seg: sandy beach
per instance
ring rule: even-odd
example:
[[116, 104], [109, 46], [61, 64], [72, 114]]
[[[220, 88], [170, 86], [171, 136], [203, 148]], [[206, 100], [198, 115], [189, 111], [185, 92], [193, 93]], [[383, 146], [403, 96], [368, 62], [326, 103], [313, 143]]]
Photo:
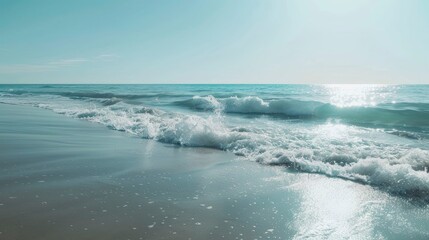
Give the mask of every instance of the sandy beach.
[[125, 133], [110, 130], [102, 125], [65, 117], [46, 110], [25, 106], [0, 104], [0, 239], [208, 239], [403, 239], [411, 236], [415, 239], [428, 239], [429, 210], [427, 206], [419, 206], [366, 185], [314, 174], [288, 172], [285, 167], [266, 166], [242, 159], [230, 153], [206, 148], [185, 148], [138, 138]]
[[28, 1], [0, 0], [0, 240], [290, 240], [429, 240], [429, 0], [388, 0], [382, 1], [294, 0], [132, 1], [81, 0], [67, 1]]

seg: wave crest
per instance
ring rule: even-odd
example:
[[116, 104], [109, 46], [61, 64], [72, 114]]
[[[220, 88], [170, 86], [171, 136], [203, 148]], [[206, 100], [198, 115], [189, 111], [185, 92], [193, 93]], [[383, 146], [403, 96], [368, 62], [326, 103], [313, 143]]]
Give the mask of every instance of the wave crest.
[[266, 101], [258, 97], [251, 96], [243, 97], [231, 97], [220, 99], [215, 98], [211, 95], [206, 96], [195, 96], [189, 100], [178, 102], [179, 105], [181, 105], [200, 110], [221, 110], [227, 113], [256, 114], [274, 114], [290, 116], [309, 116], [313, 115], [318, 106], [322, 106], [323, 103], [312, 101], [286, 100], [276, 100]]
[[425, 201], [429, 201], [429, 152], [421, 149], [396, 149], [366, 142], [351, 142], [336, 149], [328, 149], [332, 142], [323, 143], [323, 138], [315, 142], [305, 140], [297, 141], [295, 132], [292, 137], [284, 134], [278, 136], [270, 135], [266, 132], [253, 129], [241, 131], [236, 128], [228, 127], [216, 116], [205, 118], [197, 116], [163, 112], [159, 111], [156, 115], [150, 110], [146, 108], [144, 112], [136, 114], [139, 109], [131, 111], [94, 110], [88, 111], [66, 111], [61, 113], [91, 121], [98, 122], [117, 130], [124, 131], [146, 138], [152, 139], [162, 142], [191, 147], [208, 147], [232, 152], [238, 155], [263, 164], [272, 165], [282, 165], [296, 171], [321, 174], [332, 177], [337, 177], [375, 186], [395, 194], [417, 197]]
[[[18, 104], [28, 104], [52, 110], [68, 116], [102, 124], [112, 129], [123, 131], [145, 138], [190, 147], [208, 147], [232, 152], [253, 161], [268, 165], [281, 165], [300, 172], [316, 173], [350, 180], [372, 185], [389, 192], [403, 196], [413, 196], [429, 203], [429, 151], [418, 148], [411, 148], [405, 145], [387, 145], [359, 137], [354, 137], [351, 133], [357, 128], [343, 125], [344, 131], [339, 126], [335, 126], [336, 137], [328, 137], [330, 125], [328, 131], [322, 131], [314, 125], [297, 128], [280, 128], [275, 125], [265, 125], [261, 127], [257, 124], [226, 124], [222, 116], [214, 114], [205, 117], [189, 114], [164, 111], [154, 107], [127, 105], [98, 105], [85, 101], [78, 101], [56, 96], [55, 99], [43, 97], [19, 98], [3, 96], [1, 101]], [[344, 110], [318, 102], [308, 102], [289, 100], [266, 100], [256, 97], [230, 97], [223, 99], [218, 99], [212, 96], [198, 97], [180, 103], [198, 109], [214, 111], [221, 109], [226, 112], [301, 115], [323, 116], [323, 112], [327, 118], [341, 113], [344, 120], [353, 109]], [[365, 119], [365, 109], [360, 109], [360, 116]], [[383, 117], [392, 117], [389, 112]], [[410, 116], [401, 116], [405, 119]]]
[[[333, 118], [342, 120], [349, 123], [360, 124], [373, 124], [397, 126], [412, 127], [429, 127], [429, 111], [411, 109], [407, 103], [406, 108], [401, 107], [394, 109], [390, 106], [385, 108], [379, 107], [339, 107], [326, 103], [314, 101], [302, 101], [290, 99], [280, 99], [264, 100], [258, 97], [251, 96], [243, 97], [231, 97], [218, 99], [210, 95], [206, 96], [194, 96], [192, 99], [178, 102], [176, 104], [194, 109], [205, 111], [221, 111], [225, 113], [232, 113], [260, 115], [273, 115], [282, 116], [288, 118], [303, 118], [326, 119]], [[404, 134], [401, 134], [407, 137], [415, 137]]]

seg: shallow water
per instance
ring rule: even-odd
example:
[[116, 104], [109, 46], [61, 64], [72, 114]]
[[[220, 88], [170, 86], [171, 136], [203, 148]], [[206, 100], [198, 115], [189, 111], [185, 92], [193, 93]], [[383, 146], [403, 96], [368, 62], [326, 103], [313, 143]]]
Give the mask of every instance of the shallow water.
[[112, 129], [127, 132], [139, 137], [189, 147], [207, 147], [228, 151], [252, 161], [270, 165], [281, 165], [297, 172], [320, 174], [370, 185], [385, 192], [424, 204], [429, 203], [429, 100], [427, 96], [429, 85], [0, 85], [0, 103], [29, 105], [48, 109], [67, 116], [103, 124]]
[[31, 107], [0, 104], [0, 239], [116, 239], [328, 239], [428, 239], [429, 207], [416, 204], [367, 185], [321, 175], [290, 171], [283, 166], [265, 166], [248, 161], [245, 157], [236, 158], [232, 153], [206, 148], [187, 148], [134, 137], [130, 134], [107, 130], [102, 125], [64, 117], [48, 111]]

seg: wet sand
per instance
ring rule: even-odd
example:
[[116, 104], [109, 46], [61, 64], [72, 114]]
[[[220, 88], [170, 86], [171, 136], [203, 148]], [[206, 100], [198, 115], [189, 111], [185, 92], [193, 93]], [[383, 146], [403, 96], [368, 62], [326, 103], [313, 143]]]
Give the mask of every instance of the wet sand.
[[311, 174], [295, 174], [282, 167], [263, 166], [221, 151], [203, 148], [185, 148], [137, 138], [96, 124], [69, 118], [44, 110], [31, 107], [0, 104], [0, 239], [220, 239], [402, 239], [406, 238], [429, 239], [429, 210], [427, 206], [416, 206], [405, 200], [367, 186], [348, 181]]

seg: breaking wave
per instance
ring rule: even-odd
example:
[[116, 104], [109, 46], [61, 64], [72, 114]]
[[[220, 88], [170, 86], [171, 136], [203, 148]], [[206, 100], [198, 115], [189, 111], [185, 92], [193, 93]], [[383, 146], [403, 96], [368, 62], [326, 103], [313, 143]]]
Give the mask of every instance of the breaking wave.
[[145, 138], [178, 145], [192, 147], [208, 147], [232, 152], [238, 155], [263, 164], [272, 165], [282, 165], [300, 172], [315, 173], [333, 177], [337, 177], [375, 186], [391, 193], [419, 198], [425, 201], [429, 201], [429, 155], [428, 151], [416, 148], [412, 149], [397, 148], [368, 141], [349, 140], [345, 137], [344, 143], [340, 144], [338, 139], [330, 140], [310, 133], [316, 129], [309, 129], [305, 132], [295, 131], [273, 134], [274, 129], [228, 127], [219, 117], [213, 116], [206, 118], [198, 116], [167, 112], [147, 107], [143, 107], [117, 111], [107, 108], [79, 109], [53, 109], [58, 113], [103, 124], [112, 129], [123, 131]]
[[[123, 131], [144, 138], [189, 147], [207, 147], [231, 152], [253, 161], [268, 165], [280, 165], [299, 172], [322, 174], [331, 177], [336, 177], [371, 185], [391, 193], [422, 200], [429, 204], [429, 151], [421, 148], [398, 144], [381, 143], [370, 138], [358, 137], [374, 133], [370, 129], [349, 125], [333, 124], [326, 121], [322, 124], [311, 124], [297, 127], [293, 125], [245, 121], [238, 124], [227, 121], [222, 114], [198, 115], [194, 113], [184, 113], [163, 110], [155, 107], [130, 105], [120, 102], [118, 94], [114, 96], [102, 94], [97, 95], [101, 100], [99, 105], [86, 101], [72, 99], [68, 96], [11, 96], [6, 93], [0, 96], [0, 102], [16, 104], [27, 104], [51, 110], [72, 117], [102, 124], [114, 130]], [[264, 100], [257, 97], [230, 97], [218, 99], [212, 96], [196, 96], [191, 99], [174, 103], [201, 111], [219, 111], [219, 113], [256, 114], [283, 115], [289, 117], [304, 117], [325, 119], [337, 117], [349, 121], [396, 124], [410, 124], [416, 126], [427, 126], [429, 117], [428, 112], [409, 109], [392, 110], [375, 107], [338, 108], [332, 105], [315, 101], [302, 101], [287, 99]], [[390, 131], [392, 137], [405, 137], [411, 140], [419, 140], [416, 136], [403, 131]], [[82, 93], [79, 97], [89, 96]]]
[[335, 106], [331, 104], [314, 101], [302, 101], [290, 99], [282, 99], [264, 100], [258, 97], [251, 96], [245, 97], [231, 97], [218, 99], [210, 95], [208, 96], [195, 96], [191, 99], [177, 102], [176, 104], [198, 110], [207, 111], [221, 111], [227, 113], [252, 114], [278, 115], [290, 118], [310, 118], [321, 119], [336, 118], [344, 121], [350, 123], [372, 124], [408, 126], [413, 127], [429, 127], [429, 104], [420, 103], [413, 107], [411, 103], [403, 103], [395, 104], [393, 109], [393, 105], [386, 107], [377, 107], [379, 106], [369, 107], [365, 106], [344, 108]]

